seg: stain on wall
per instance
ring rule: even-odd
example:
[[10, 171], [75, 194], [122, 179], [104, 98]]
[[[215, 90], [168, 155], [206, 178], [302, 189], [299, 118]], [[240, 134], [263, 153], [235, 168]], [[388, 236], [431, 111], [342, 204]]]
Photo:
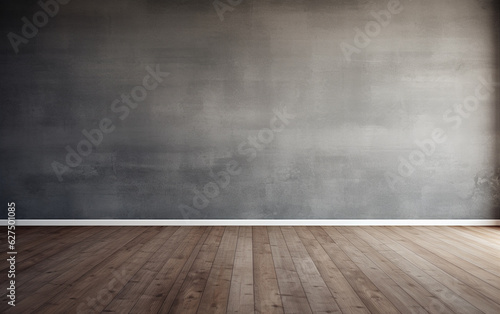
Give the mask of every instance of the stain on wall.
[[2, 103], [0, 138], [1, 203], [16, 201], [17, 218], [230, 218], [266, 219], [416, 218], [499, 218], [496, 117], [498, 48], [494, 1], [474, 0], [242, 1], [94, 1], [10, 1], [2, 1], [1, 80]]

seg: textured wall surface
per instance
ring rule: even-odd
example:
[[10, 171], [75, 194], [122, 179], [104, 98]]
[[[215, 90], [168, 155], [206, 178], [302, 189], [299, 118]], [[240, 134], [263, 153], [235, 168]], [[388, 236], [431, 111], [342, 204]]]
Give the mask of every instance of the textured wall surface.
[[495, 104], [498, 98], [497, 87], [493, 82], [498, 66], [494, 1], [482, 0], [352, 0], [286, 1], [232, 0], [69, 1], [42, 0], [45, 10], [35, 1], [2, 1], [1, 80], [1, 202], [16, 201], [17, 218], [465, 218], [499, 218], [498, 204], [500, 189], [496, 168], [497, 136]]

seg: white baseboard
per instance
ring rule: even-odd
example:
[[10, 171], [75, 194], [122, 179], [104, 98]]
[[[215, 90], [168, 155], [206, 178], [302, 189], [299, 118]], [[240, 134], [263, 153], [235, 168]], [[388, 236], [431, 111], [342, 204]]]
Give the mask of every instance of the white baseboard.
[[[174, 219], [170, 220], [166, 219], [15, 219], [15, 226], [500, 226], [500, 219], [310, 219], [239, 219], [210, 219], [204, 220]], [[7, 219], [1, 219], [0, 226], [7, 226]]]

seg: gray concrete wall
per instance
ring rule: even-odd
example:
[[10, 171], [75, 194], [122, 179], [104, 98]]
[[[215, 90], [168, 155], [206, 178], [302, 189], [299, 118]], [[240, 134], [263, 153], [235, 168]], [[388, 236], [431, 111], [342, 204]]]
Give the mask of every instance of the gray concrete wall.
[[71, 1], [67, 5], [48, 0], [46, 15], [35, 1], [2, 1], [1, 82], [2, 99], [1, 124], [1, 203], [15, 201], [18, 218], [458, 218], [500, 218], [496, 161], [496, 115], [497, 89], [491, 82], [497, 74], [498, 54], [493, 1], [479, 0], [239, 1]]

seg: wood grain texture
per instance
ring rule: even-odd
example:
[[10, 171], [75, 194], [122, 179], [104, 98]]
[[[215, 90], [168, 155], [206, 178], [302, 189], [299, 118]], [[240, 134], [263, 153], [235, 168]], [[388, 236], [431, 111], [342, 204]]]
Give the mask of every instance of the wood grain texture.
[[285, 312], [288, 313], [312, 313], [307, 297], [289, 251], [284, 238], [279, 227], [269, 227], [268, 230], [272, 254], [280, 291]]
[[[16, 279], [16, 308], [9, 307], [4, 294], [0, 308], [1, 313], [254, 313], [500, 313], [500, 253], [500, 229], [488, 227], [237, 227], [87, 227], [27, 228], [20, 232], [17, 247], [20, 264]], [[8, 266], [4, 258], [0, 263], [0, 269], [6, 270]]]
[[226, 313], [229, 295], [232, 274], [233, 268], [239, 228], [237, 227], [226, 227], [209, 275], [198, 309], [198, 313]]
[[251, 227], [240, 227], [239, 232], [233, 268], [228, 305], [227, 311], [231, 313], [248, 313], [253, 312], [254, 308], [253, 266], [252, 235], [252, 231]]
[[253, 262], [254, 266], [253, 270], [254, 284], [254, 305], [255, 313], [284, 313], [275, 269], [269, 240], [268, 232], [266, 227], [253, 227]]

